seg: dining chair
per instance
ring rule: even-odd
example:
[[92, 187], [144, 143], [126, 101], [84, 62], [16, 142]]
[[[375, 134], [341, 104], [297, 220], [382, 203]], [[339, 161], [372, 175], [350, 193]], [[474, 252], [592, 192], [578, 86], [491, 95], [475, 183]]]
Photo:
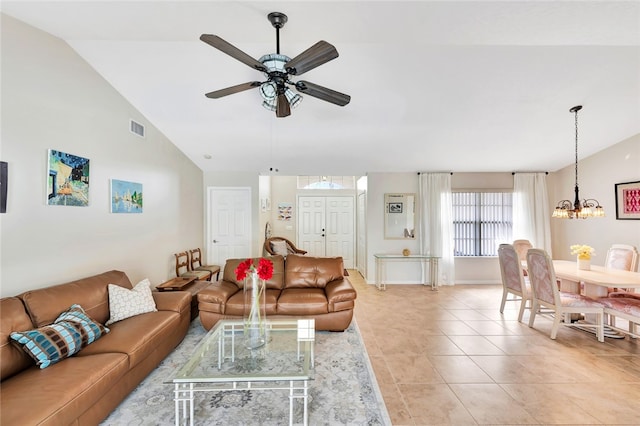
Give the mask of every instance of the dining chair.
[[[527, 252], [530, 248], [534, 248], [532, 244], [529, 240], [525, 239], [518, 239], [514, 240], [512, 244], [517, 254], [519, 261], [526, 262], [526, 258]], [[523, 267], [523, 275], [525, 276], [527, 275], [527, 271]]]
[[212, 274], [208, 271], [191, 271], [189, 261], [189, 255], [187, 251], [182, 252], [174, 254], [176, 260], [176, 264], [175, 269], [177, 277], [194, 277], [198, 280], [209, 280]]
[[[635, 246], [623, 244], [612, 244], [610, 248], [608, 249], [605, 261], [605, 266], [606, 268], [630, 271], [637, 271], [638, 265], [638, 252]], [[608, 287], [608, 297], [619, 297], [634, 293], [634, 289], [627, 289], [612, 287]], [[611, 326], [616, 326], [616, 316], [610, 313], [608, 319]]]
[[[528, 279], [523, 276], [523, 269], [517, 253], [513, 245], [509, 244], [499, 244], [498, 253], [503, 289], [503, 293], [500, 308], [500, 313], [503, 313], [506, 301], [520, 301], [520, 305], [518, 317], [518, 321], [522, 322], [523, 313], [527, 306], [527, 301], [531, 309], [531, 291]], [[508, 294], [514, 294], [516, 297], [509, 299]]]
[[202, 265], [202, 253], [199, 247], [189, 251], [190, 259], [190, 271], [207, 271], [211, 273], [211, 277], [216, 273], [216, 281], [219, 280], [219, 276], [221, 268], [217, 265]]
[[595, 315], [596, 324], [586, 322], [578, 324], [582, 327], [590, 327], [595, 328], [598, 341], [604, 342], [604, 306], [594, 299], [575, 293], [562, 292], [558, 289], [556, 276], [552, 261], [548, 254], [543, 249], [529, 249], [527, 255], [527, 263], [532, 292], [532, 300], [531, 313], [529, 321], [529, 327], [533, 327], [536, 314], [543, 314], [538, 312], [542, 307], [554, 311], [552, 328], [550, 337], [555, 340], [562, 320], [564, 319], [562, 325], [572, 326], [570, 315], [574, 313], [591, 314]]

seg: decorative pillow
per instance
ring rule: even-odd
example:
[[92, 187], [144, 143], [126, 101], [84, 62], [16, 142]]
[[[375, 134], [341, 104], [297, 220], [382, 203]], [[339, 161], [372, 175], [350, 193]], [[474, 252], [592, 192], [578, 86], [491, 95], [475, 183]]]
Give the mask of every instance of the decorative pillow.
[[157, 311], [156, 305], [152, 295], [151, 284], [147, 278], [135, 285], [133, 289], [129, 289], [113, 284], [108, 284], [110, 319], [104, 325], [109, 325], [127, 318], [145, 313]]
[[108, 333], [110, 330], [89, 317], [80, 305], [74, 303], [69, 310], [62, 313], [52, 324], [32, 330], [19, 332], [12, 332], [10, 337], [21, 346], [23, 350], [33, 358], [38, 366], [43, 369], [64, 359], [71, 356], [98, 339], [104, 334]]
[[286, 257], [288, 253], [286, 241], [280, 240], [278, 241], [274, 241], [270, 242], [273, 252], [277, 255], [281, 255], [285, 257]]

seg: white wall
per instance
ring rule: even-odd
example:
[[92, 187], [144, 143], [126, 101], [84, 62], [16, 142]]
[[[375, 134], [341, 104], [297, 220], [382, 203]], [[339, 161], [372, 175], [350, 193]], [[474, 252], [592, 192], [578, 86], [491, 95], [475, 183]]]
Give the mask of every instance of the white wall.
[[[202, 172], [63, 41], [5, 15], [1, 15], [2, 94], [1, 159], [9, 164], [8, 206], [6, 214], [0, 214], [1, 246], [0, 296], [10, 296], [29, 289], [44, 287], [115, 269], [125, 271], [134, 283], [146, 277], [157, 284], [175, 275], [173, 253], [203, 245], [203, 195]], [[86, 207], [46, 206], [47, 152], [49, 148], [90, 158], [90, 204]], [[143, 183], [144, 209], [143, 214], [110, 214], [109, 180], [113, 178]], [[144, 140], [128, 131], [131, 117], [146, 126], [147, 135]]]
[[[640, 135], [636, 135], [611, 147], [579, 161], [578, 179], [581, 198], [596, 198], [604, 208], [606, 217], [602, 218], [564, 220], [552, 219], [551, 224], [553, 257], [558, 259], [573, 260], [568, 246], [575, 244], [586, 244], [595, 248], [597, 254], [592, 260], [592, 264], [603, 266], [607, 249], [614, 243], [634, 245], [640, 250], [640, 220], [616, 220], [614, 184], [632, 181], [640, 181]], [[550, 207], [554, 207], [560, 199], [570, 199], [573, 203], [574, 195], [575, 171], [573, 164], [550, 175], [548, 182]]]

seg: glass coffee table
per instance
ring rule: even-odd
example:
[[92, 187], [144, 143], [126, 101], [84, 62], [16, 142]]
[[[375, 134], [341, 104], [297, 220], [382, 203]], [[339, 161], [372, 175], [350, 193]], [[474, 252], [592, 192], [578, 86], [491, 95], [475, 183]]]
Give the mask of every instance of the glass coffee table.
[[267, 321], [267, 343], [258, 349], [246, 349], [243, 331], [243, 320], [221, 320], [205, 336], [183, 366], [178, 369], [166, 382], [174, 384], [175, 417], [175, 425], [186, 424], [193, 425], [194, 417], [194, 400], [197, 392], [219, 392], [239, 390], [255, 391], [274, 390], [289, 390], [289, 425], [293, 424], [293, 405], [295, 399], [303, 399], [303, 424], [308, 425], [308, 399], [309, 381], [313, 379], [314, 367], [315, 320], [279, 320]]

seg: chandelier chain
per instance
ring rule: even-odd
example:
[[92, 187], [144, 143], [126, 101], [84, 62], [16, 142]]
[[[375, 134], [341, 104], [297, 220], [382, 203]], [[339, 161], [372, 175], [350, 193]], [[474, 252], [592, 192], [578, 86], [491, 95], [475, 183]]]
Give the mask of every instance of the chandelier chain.
[[576, 109], [575, 114], [575, 182], [576, 188], [578, 185], [578, 112]]

